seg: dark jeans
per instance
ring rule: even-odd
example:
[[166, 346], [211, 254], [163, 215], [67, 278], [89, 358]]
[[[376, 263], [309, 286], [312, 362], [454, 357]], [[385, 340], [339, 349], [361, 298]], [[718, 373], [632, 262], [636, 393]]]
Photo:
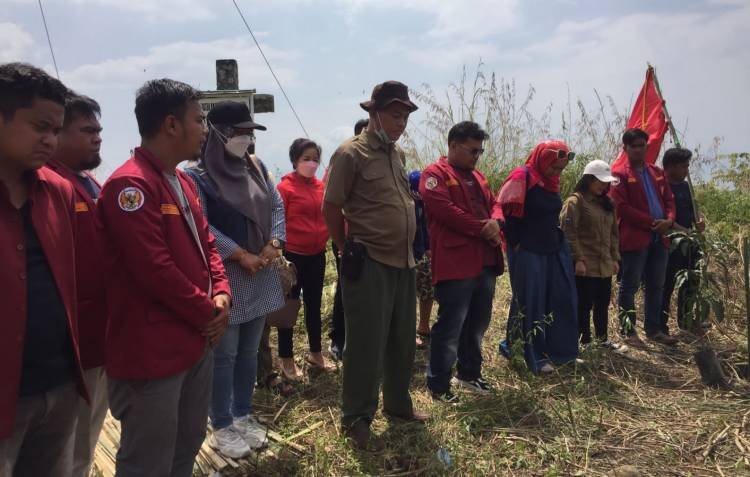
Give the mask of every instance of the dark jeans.
[[633, 335], [636, 331], [636, 318], [635, 295], [642, 281], [645, 286], [645, 322], [644, 327], [647, 335], [652, 335], [661, 331], [661, 312], [663, 289], [666, 271], [667, 259], [667, 250], [659, 239], [651, 242], [648, 248], [638, 251], [622, 252], [621, 269], [621, 275], [618, 298], [619, 314], [622, 335]]
[[464, 380], [473, 380], [481, 377], [482, 356], [481, 351], [482, 341], [491, 319], [496, 279], [496, 267], [485, 267], [480, 275], [474, 278], [458, 280], [448, 280], [437, 283], [435, 287], [435, 298], [439, 305], [437, 319], [431, 330], [430, 338], [430, 358], [427, 371], [427, 384], [430, 390], [436, 393], [443, 393], [449, 390], [453, 365], [456, 364], [458, 378]]
[[576, 276], [576, 288], [578, 296], [578, 311], [577, 315], [579, 328], [579, 337], [582, 344], [586, 344], [591, 342], [591, 334], [590, 325], [592, 309], [593, 309], [593, 317], [596, 339], [600, 341], [606, 341], [608, 333], [608, 309], [611, 296], [612, 282], [612, 277], [590, 277]]
[[[669, 312], [672, 299], [672, 294], [677, 281], [677, 273], [681, 270], [695, 270], [698, 265], [698, 260], [700, 257], [700, 250], [691, 250], [690, 257], [686, 257], [680, 250], [672, 250], [667, 261], [667, 272], [664, 281], [664, 295], [662, 296], [661, 315], [661, 331], [669, 335]], [[685, 302], [689, 294], [694, 292], [698, 285], [697, 283], [692, 283], [686, 280], [677, 290], [677, 325], [683, 330], [689, 329], [690, 325], [687, 321], [685, 306]]]
[[413, 409], [409, 390], [415, 354], [416, 320], [416, 292], [415, 273], [413, 269], [391, 267], [366, 257], [361, 276], [353, 281], [342, 276], [343, 301], [347, 311], [345, 315], [347, 334], [343, 357], [342, 402], [342, 425], [350, 426], [361, 420], [370, 423], [377, 409], [382, 380], [383, 409], [394, 415], [412, 415]]
[[[295, 265], [297, 272], [297, 283], [291, 290], [291, 298], [299, 298], [301, 293], [303, 298], [305, 321], [310, 351], [316, 353], [321, 351], [321, 303], [325, 269], [325, 251], [315, 255], [301, 255], [290, 252], [284, 252], [284, 256]], [[285, 358], [293, 358], [293, 328], [282, 329], [278, 328], [278, 348], [279, 356]]]
[[345, 341], [345, 326], [344, 309], [342, 301], [340, 267], [340, 259], [338, 255], [339, 250], [337, 246], [332, 243], [332, 252], [334, 256], [337, 274], [337, 281], [335, 290], [332, 315], [331, 316], [331, 328], [329, 334], [332, 344], [336, 346], [340, 351], [343, 350]]

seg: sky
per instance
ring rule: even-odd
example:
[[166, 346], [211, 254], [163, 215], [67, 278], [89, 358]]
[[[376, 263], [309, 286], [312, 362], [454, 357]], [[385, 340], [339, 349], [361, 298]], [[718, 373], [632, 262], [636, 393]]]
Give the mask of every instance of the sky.
[[[485, 72], [515, 80], [521, 91], [532, 84], [536, 90], [535, 108], [552, 104], [552, 117], [559, 117], [570, 98], [595, 106], [594, 90], [609, 96], [626, 113], [643, 83], [647, 61], [655, 66], [673, 120], [684, 135], [684, 145], [708, 147], [716, 136], [722, 137], [722, 152], [750, 152], [750, 51], [746, 27], [750, 22], [750, 0], [268, 0], [236, 0], [311, 137], [322, 145], [324, 161], [351, 132], [355, 121], [365, 115], [358, 102], [368, 99], [375, 84], [394, 78], [416, 89], [427, 83], [438, 93], [460, 78], [463, 66], [473, 69], [481, 60]], [[232, 58], [238, 60], [240, 88], [275, 95], [275, 112], [255, 116], [269, 131], [257, 133], [257, 153], [272, 169], [282, 173], [291, 170], [287, 147], [303, 133], [230, 0], [42, 0], [61, 79], [68, 86], [99, 101], [102, 107], [103, 163], [96, 175], [103, 179], [128, 158], [129, 151], [140, 143], [133, 111], [135, 92], [148, 79], [166, 77], [183, 81], [203, 90], [215, 90], [215, 59]], [[26, 61], [55, 73], [37, 0], [0, 0], [0, 61]], [[413, 126], [424, 120], [424, 111], [416, 111], [409, 120]]]

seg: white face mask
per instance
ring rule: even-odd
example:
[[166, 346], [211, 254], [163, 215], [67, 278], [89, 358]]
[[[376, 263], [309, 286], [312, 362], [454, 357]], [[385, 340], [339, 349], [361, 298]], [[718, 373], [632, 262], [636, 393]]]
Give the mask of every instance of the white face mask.
[[388, 144], [394, 144], [396, 141], [390, 138], [390, 137], [385, 130], [382, 125], [382, 120], [380, 119], [379, 112], [376, 113], [378, 120], [379, 126], [375, 133], [383, 143]]
[[249, 147], [255, 143], [254, 137], [250, 135], [240, 135], [229, 138], [220, 132], [215, 126], [211, 125], [212, 129], [225, 141], [225, 151], [231, 155], [238, 158], [244, 158]]
[[245, 154], [246, 154], [249, 147], [254, 144], [254, 138], [249, 135], [240, 135], [229, 138], [225, 144], [225, 150], [230, 154], [236, 157], [240, 158], [244, 158]]
[[314, 176], [319, 166], [319, 163], [312, 161], [304, 161], [297, 164], [296, 170], [299, 175], [306, 178], [310, 178]]

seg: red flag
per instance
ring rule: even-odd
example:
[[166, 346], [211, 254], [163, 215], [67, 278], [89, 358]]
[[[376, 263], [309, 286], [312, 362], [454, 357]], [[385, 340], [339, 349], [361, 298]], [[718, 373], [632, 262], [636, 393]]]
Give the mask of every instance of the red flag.
[[[626, 128], [638, 128], [644, 130], [649, 136], [645, 162], [654, 164], [659, 154], [664, 137], [668, 129], [664, 108], [664, 102], [660, 96], [656, 87], [653, 67], [649, 66], [647, 70], [645, 82], [637, 99]], [[627, 155], [622, 150], [612, 166], [612, 169], [616, 169], [627, 161]]]

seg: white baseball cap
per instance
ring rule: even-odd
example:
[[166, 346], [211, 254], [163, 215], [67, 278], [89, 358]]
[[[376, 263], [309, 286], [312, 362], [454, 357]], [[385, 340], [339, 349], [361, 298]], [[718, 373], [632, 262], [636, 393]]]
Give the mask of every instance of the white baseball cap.
[[613, 183], [617, 184], [620, 180], [611, 174], [611, 166], [602, 160], [594, 160], [585, 165], [583, 173], [585, 175], [592, 175], [602, 182]]

